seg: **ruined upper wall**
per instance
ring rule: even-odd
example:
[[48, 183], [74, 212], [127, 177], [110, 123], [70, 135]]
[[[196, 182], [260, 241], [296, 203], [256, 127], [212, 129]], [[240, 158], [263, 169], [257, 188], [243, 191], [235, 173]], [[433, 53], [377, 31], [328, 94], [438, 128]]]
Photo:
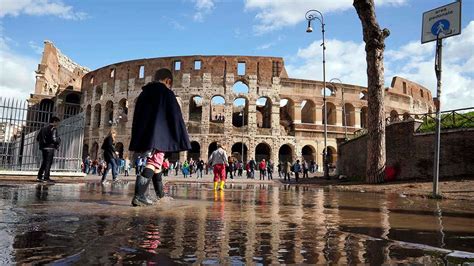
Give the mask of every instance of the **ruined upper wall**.
[[[173, 71], [174, 79], [174, 87], [181, 87], [183, 75], [183, 73], [189, 73], [191, 77], [191, 86], [196, 87], [200, 87], [202, 83], [203, 74], [207, 73], [211, 74], [212, 84], [221, 85], [225, 84], [225, 77], [229, 74], [233, 74], [235, 78], [252, 75], [255, 75], [259, 83], [272, 84], [272, 77], [287, 77], [287, 75], [282, 58], [276, 57], [240, 56], [207, 56], [195, 55], [193, 56], [182, 56], [155, 58], [126, 61], [106, 66], [93, 71], [84, 76], [83, 81], [83, 89], [86, 90], [96, 85], [100, 85], [104, 83], [113, 84], [115, 80], [120, 80], [141, 79], [147, 77], [153, 77], [155, 72], [161, 68], [167, 68]], [[245, 73], [240, 76], [238, 72], [238, 63], [245, 63]], [[200, 68], [195, 67], [199, 64]]]
[[74, 62], [62, 53], [59, 49], [55, 47], [53, 43], [49, 41], [44, 41], [44, 49], [41, 62], [38, 66], [36, 73], [36, 77], [35, 90], [34, 94], [53, 97], [68, 88], [77, 91], [81, 91], [82, 79], [85, 74], [90, 70]]

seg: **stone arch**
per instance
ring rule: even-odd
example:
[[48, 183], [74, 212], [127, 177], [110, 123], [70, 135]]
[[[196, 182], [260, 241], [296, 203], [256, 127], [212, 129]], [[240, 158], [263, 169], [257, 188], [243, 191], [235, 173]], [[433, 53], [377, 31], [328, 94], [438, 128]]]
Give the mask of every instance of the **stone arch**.
[[128, 108], [129, 110], [128, 104], [128, 100], [124, 98], [123, 98], [119, 101], [118, 108], [118, 119], [119, 123], [126, 123], [128, 120]]
[[278, 156], [280, 157], [278, 158], [279, 162], [288, 162], [292, 163], [294, 158], [293, 157], [293, 147], [289, 144], [283, 144], [279, 149]]
[[344, 106], [345, 119], [343, 119], [343, 126], [351, 126], [351, 127], [355, 126], [355, 110], [354, 106], [350, 103], [345, 103]]
[[390, 122], [394, 122], [399, 120], [399, 116], [397, 111], [396, 110], [392, 110], [390, 113]]
[[261, 97], [257, 100], [256, 104], [257, 118], [257, 127], [262, 128], [271, 128], [272, 105], [271, 99], [268, 97]]
[[91, 149], [90, 155], [92, 160], [98, 159], [99, 145], [97, 142], [94, 142]]
[[367, 128], [367, 119], [368, 107], [365, 106], [361, 108], [360, 118], [361, 128]]
[[94, 108], [94, 120], [95, 124], [94, 126], [98, 128], [101, 126], [101, 104], [99, 103], [97, 103]]
[[311, 100], [305, 100], [302, 102], [301, 111], [301, 122], [304, 123], [315, 123], [316, 119], [315, 110], [315, 103]]
[[249, 86], [243, 81], [245, 80], [237, 80], [239, 81], [235, 82], [232, 88], [233, 93], [236, 94], [248, 94], [249, 92]]
[[286, 127], [292, 124], [293, 124], [294, 118], [294, 101], [289, 98], [285, 98], [280, 100], [280, 124]]
[[113, 107], [113, 102], [109, 100], [110, 101], [107, 101], [105, 108], [105, 113], [106, 115], [104, 117], [104, 126], [108, 126], [109, 127], [113, 125], [115, 121], [114, 122]]
[[234, 127], [240, 127], [248, 125], [248, 109], [249, 105], [248, 103], [248, 99], [244, 97], [239, 97], [234, 100], [232, 108], [233, 108], [232, 113], [232, 123]]
[[202, 118], [202, 112], [203, 100], [201, 96], [192, 96], [189, 102], [189, 121], [193, 121], [200, 122]]
[[320, 95], [323, 96], [324, 96], [324, 93], [326, 93], [326, 97], [331, 96], [335, 96], [336, 94], [337, 89], [334, 87], [327, 87], [325, 88], [321, 88]]
[[166, 152], [165, 154], [165, 158], [167, 158], [170, 163], [171, 165], [171, 163], [175, 163], [180, 160], [180, 153], [178, 152]]
[[187, 158], [188, 160], [192, 158], [195, 162], [196, 161], [199, 159], [200, 159], [201, 148], [199, 143], [196, 141], [191, 141], [191, 150], [189, 150], [187, 154]]
[[68, 93], [65, 98], [64, 113], [63, 115], [64, 119], [77, 115], [80, 111], [81, 107], [80, 102], [80, 95], [77, 93]]
[[209, 144], [208, 149], [208, 158], [209, 158], [213, 151], [217, 150], [217, 142], [213, 142]]
[[118, 142], [115, 144], [115, 148], [118, 153], [119, 158], [121, 159], [125, 158], [123, 157], [124, 155], [124, 146], [122, 142]]
[[257, 162], [263, 160], [261, 159], [265, 159], [266, 161], [270, 160], [271, 156], [271, 147], [267, 143], [263, 142], [257, 145], [255, 149], [255, 159]]
[[[327, 106], [327, 113], [328, 125], [336, 125], [337, 121], [337, 115], [336, 108], [335, 104], [330, 102], [326, 102]], [[323, 124], [325, 124], [324, 107], [324, 105], [322, 109], [323, 114], [322, 118], [323, 120]]]
[[307, 162], [316, 161], [316, 152], [315, 148], [311, 145], [305, 145], [302, 149], [302, 158]]
[[86, 126], [90, 126], [91, 125], [91, 121], [92, 111], [90, 103], [88, 106], [87, 104], [86, 111]]
[[[244, 144], [241, 142], [235, 142], [231, 148], [231, 155], [235, 158], [240, 161], [245, 162], [248, 160], [248, 149], [245, 143]], [[243, 157], [242, 154], [242, 146], [243, 148]]]
[[221, 95], [215, 95], [211, 98], [210, 111], [210, 121], [213, 122], [220, 123], [224, 123], [225, 117], [225, 103], [226, 105], [225, 99], [226, 98]]
[[34, 120], [35, 121], [41, 122], [48, 123], [53, 113], [54, 109], [54, 101], [53, 101], [50, 99], [44, 99], [40, 101], [38, 113], [37, 113], [36, 117], [37, 116]]

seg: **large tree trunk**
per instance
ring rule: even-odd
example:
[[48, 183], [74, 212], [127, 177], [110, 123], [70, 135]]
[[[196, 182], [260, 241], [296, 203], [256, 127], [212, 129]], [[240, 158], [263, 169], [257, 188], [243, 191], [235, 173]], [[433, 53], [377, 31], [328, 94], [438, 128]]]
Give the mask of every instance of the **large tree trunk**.
[[361, 21], [363, 30], [363, 37], [365, 44], [367, 66], [368, 88], [368, 122], [367, 127], [368, 131], [366, 173], [366, 181], [370, 183], [379, 183], [384, 181], [384, 173], [386, 160], [385, 141], [385, 123], [384, 100], [384, 76], [383, 53], [385, 48], [384, 41], [389, 34], [388, 29], [381, 30], [377, 22], [375, 14], [374, 0], [354, 0], [353, 4]]

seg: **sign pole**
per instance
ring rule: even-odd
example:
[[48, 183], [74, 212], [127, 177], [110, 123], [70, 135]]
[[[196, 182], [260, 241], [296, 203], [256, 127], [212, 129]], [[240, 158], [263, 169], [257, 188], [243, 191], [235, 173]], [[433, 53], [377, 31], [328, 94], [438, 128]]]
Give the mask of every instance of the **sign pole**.
[[436, 41], [435, 69], [437, 80], [437, 99], [436, 120], [435, 145], [433, 171], [433, 197], [435, 198], [439, 197], [439, 169], [440, 147], [440, 141], [441, 119], [440, 115], [441, 103], [441, 87], [442, 81], [441, 77], [442, 71], [442, 39], [440, 39], [438, 34]]

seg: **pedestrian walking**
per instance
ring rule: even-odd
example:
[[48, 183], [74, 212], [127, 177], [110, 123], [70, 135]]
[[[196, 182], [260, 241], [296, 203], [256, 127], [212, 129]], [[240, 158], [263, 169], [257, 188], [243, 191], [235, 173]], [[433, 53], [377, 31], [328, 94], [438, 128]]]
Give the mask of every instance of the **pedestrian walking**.
[[37, 181], [41, 182], [46, 181], [50, 182], [54, 182], [50, 177], [50, 170], [53, 162], [55, 150], [58, 150], [61, 140], [58, 134], [57, 129], [60, 119], [54, 116], [50, 118], [49, 124], [41, 129], [40, 130], [36, 138], [39, 143], [39, 148], [42, 153], [42, 162], [37, 175]]
[[255, 169], [257, 165], [256, 164], [255, 160], [252, 157], [251, 160], [249, 162], [250, 174], [250, 178], [254, 179], [255, 177]]
[[184, 161], [184, 162], [182, 166], [182, 171], [184, 178], [188, 178], [187, 177], [190, 173], [189, 167], [190, 168], [188, 161]]
[[125, 167], [124, 174], [125, 176], [129, 176], [130, 167], [130, 163], [131, 163], [128, 157], [126, 157], [125, 160]]
[[301, 172], [301, 168], [300, 161], [298, 160], [293, 164], [292, 168], [293, 166], [293, 171], [295, 175], [295, 182], [298, 182], [299, 178], [299, 173]]
[[260, 177], [259, 180], [264, 180], [266, 172], [267, 167], [265, 159], [264, 160], [263, 158], [259, 164]]
[[115, 141], [116, 133], [115, 129], [111, 129], [109, 133], [106, 138], [105, 138], [101, 147], [106, 165], [106, 168], [102, 176], [101, 183], [104, 184], [106, 183], [106, 178], [109, 171], [110, 169], [112, 172], [112, 177], [113, 181], [116, 181], [118, 173], [117, 172], [118, 169], [117, 164], [116, 156], [118, 156], [118, 152], [115, 149]]
[[137, 176], [135, 186], [135, 192], [132, 201], [133, 206], [150, 205], [153, 203], [147, 198], [146, 193], [150, 182], [154, 179], [155, 194], [160, 198], [164, 196], [162, 180], [160, 172], [162, 167], [165, 152], [179, 152], [191, 149], [188, 133], [185, 125], [180, 107], [172, 90], [173, 78], [172, 73], [169, 69], [162, 68], [157, 71], [155, 75], [155, 81], [149, 83], [143, 87], [141, 92], [136, 101], [131, 133], [131, 139], [129, 147], [130, 151], [146, 154], [146, 166]]
[[309, 178], [308, 171], [309, 173], [309, 168], [308, 164], [306, 160], [303, 160], [302, 164], [303, 174], [303, 178]]
[[270, 159], [267, 164], [267, 178], [268, 180], [272, 180], [273, 178], [272, 174], [273, 176], [274, 165], [272, 161]]
[[213, 167], [214, 179], [214, 190], [217, 190], [220, 180], [220, 185], [219, 189], [222, 190], [224, 189], [226, 178], [225, 166], [228, 164], [227, 154], [224, 148], [221, 144], [217, 144], [217, 150], [213, 151], [208, 160], [208, 163]]
[[198, 162], [197, 163], [197, 177], [195, 178], [199, 178], [199, 176], [202, 180], [203, 176], [203, 172], [205, 165], [204, 161], [200, 158]]
[[234, 166], [232, 157], [229, 156], [228, 159], [228, 164], [226, 166], [226, 177], [231, 177], [229, 178], [233, 179], [233, 176]]

